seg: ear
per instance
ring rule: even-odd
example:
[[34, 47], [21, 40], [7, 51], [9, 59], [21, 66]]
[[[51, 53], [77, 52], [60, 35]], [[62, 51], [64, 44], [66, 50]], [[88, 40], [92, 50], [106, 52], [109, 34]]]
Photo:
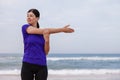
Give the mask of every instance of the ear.
[[37, 17], [37, 22], [39, 19], [39, 17]]

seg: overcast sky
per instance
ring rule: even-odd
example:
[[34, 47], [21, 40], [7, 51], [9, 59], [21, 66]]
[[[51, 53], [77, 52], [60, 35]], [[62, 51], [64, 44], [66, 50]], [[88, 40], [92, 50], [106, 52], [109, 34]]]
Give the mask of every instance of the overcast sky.
[[22, 25], [27, 23], [26, 20], [26, 14], [29, 9], [34, 8], [38, 9], [40, 11], [41, 15], [39, 22], [40, 26], [43, 28], [49, 27], [53, 28], [53, 27], [57, 28], [62, 27], [65, 25], [70, 24], [73, 29], [74, 27], [75, 31], [75, 32], [71, 34], [60, 33], [58, 34], [51, 35], [51, 44], [50, 42], [51, 48], [50, 53], [120, 53], [120, 0], [0, 0], [0, 53], [23, 53], [23, 41], [22, 37], [21, 28]]

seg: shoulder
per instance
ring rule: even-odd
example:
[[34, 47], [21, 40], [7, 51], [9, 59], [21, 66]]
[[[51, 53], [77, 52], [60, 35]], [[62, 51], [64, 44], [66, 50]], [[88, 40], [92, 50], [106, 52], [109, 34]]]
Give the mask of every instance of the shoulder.
[[31, 25], [28, 24], [25, 24], [21, 27], [24, 28], [22, 27], [27, 27]]
[[26, 29], [31, 25], [27, 24], [24, 24], [22, 27], [22, 31], [26, 31]]

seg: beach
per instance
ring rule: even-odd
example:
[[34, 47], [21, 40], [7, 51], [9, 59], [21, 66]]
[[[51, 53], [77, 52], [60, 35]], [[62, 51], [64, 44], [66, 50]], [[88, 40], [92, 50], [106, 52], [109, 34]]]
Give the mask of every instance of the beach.
[[[84, 75], [86, 74], [82, 75], [83, 74], [79, 75], [48, 75], [48, 80], [120, 80], [120, 74], [88, 74]], [[0, 79], [3, 80], [21, 80], [20, 75], [0, 75]]]
[[[47, 57], [48, 69], [48, 79], [46, 80], [120, 80], [120, 54], [76, 54], [72, 53], [74, 54], [52, 54]], [[21, 64], [22, 59], [22, 55], [20, 54], [0, 54], [0, 80], [21, 80], [20, 74], [22, 63]]]

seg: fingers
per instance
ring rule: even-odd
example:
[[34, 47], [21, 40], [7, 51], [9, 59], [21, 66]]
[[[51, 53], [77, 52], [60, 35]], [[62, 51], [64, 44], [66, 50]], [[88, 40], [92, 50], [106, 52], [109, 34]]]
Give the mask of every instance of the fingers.
[[67, 25], [64, 27], [65, 31], [63, 32], [67, 33], [71, 33], [74, 32], [74, 29], [68, 27], [71, 25]]
[[63, 28], [67, 28], [71, 25], [67, 25]]
[[69, 32], [71, 33], [74, 32], [74, 31], [75, 30], [70, 28]]

